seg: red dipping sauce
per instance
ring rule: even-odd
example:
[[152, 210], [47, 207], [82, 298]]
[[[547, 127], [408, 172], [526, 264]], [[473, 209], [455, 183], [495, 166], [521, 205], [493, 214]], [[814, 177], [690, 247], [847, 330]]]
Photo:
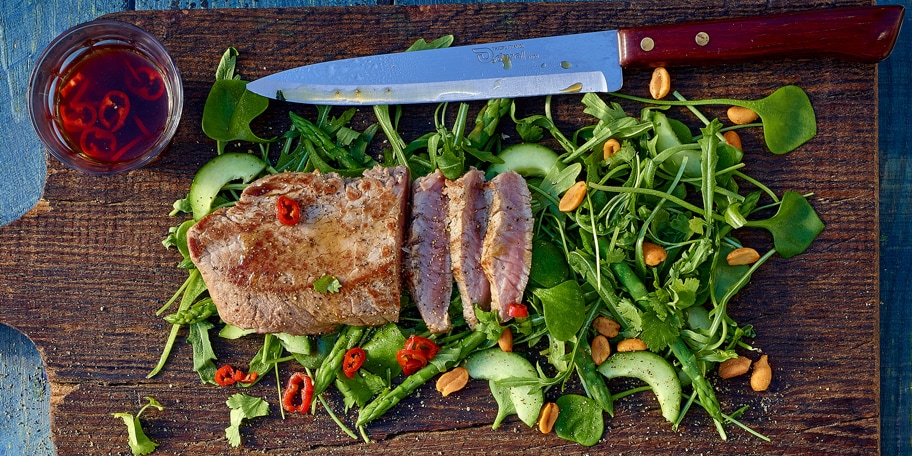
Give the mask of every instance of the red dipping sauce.
[[160, 42], [144, 31], [132, 25], [114, 21], [98, 20], [77, 26], [63, 33], [52, 42], [39, 59], [33, 72], [29, 92], [29, 108], [33, 124], [41, 140], [58, 160], [75, 169], [92, 174], [113, 174], [137, 168], [151, 162], [165, 149], [177, 128], [183, 103], [183, 92], [180, 77], [174, 63]]
[[128, 48], [114, 45], [96, 48], [62, 76], [56, 102], [56, 118], [65, 139], [73, 148], [100, 162], [113, 163], [132, 160], [141, 155], [155, 142], [164, 130], [168, 119], [169, 109], [167, 90], [162, 73], [143, 58]]

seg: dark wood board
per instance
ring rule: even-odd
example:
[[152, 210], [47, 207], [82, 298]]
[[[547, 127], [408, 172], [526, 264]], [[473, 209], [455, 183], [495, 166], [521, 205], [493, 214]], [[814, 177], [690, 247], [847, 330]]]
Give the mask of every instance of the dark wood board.
[[[146, 395], [160, 400], [166, 410], [147, 412], [142, 421], [147, 434], [161, 445], [156, 454], [336, 453], [389, 452], [551, 453], [696, 454], [871, 454], [879, 451], [878, 269], [876, 67], [828, 60], [783, 61], [672, 70], [675, 88], [689, 98], [725, 97], [762, 98], [783, 84], [796, 84], [807, 90], [818, 115], [819, 135], [792, 155], [774, 157], [764, 151], [759, 132], [744, 134], [748, 169], [778, 192], [792, 189], [815, 194], [811, 200], [828, 227], [804, 256], [768, 262], [732, 306], [731, 314], [741, 322], [753, 324], [759, 336], [753, 343], [769, 355], [776, 373], [770, 392], [752, 393], [745, 378], [726, 382], [712, 377], [727, 412], [750, 405], [742, 421], [773, 439], [767, 444], [731, 426], [729, 442], [721, 442], [705, 414], [694, 409], [676, 433], [662, 419], [653, 398], [643, 393], [620, 402], [599, 446], [588, 449], [527, 428], [514, 418], [495, 431], [489, 427], [497, 409], [484, 382], [472, 382], [464, 392], [443, 399], [429, 385], [367, 429], [375, 443], [353, 441], [338, 430], [325, 413], [279, 419], [274, 379], [267, 379], [250, 392], [272, 402], [272, 414], [244, 426], [244, 447], [233, 451], [223, 436], [229, 420], [225, 400], [234, 390], [202, 386], [191, 368], [191, 351], [182, 334], [166, 370], [152, 380], [145, 378], [158, 359], [169, 326], [153, 314], [174, 291], [186, 274], [176, 268], [178, 253], [165, 250], [159, 242], [179, 220], [168, 216], [173, 201], [185, 195], [195, 170], [214, 154], [214, 143], [201, 134], [201, 111], [220, 55], [228, 45], [240, 50], [239, 70], [248, 80], [304, 63], [402, 49], [419, 37], [429, 39], [452, 33], [460, 44], [630, 26], [860, 4], [853, 1], [772, 2], [758, 1], [635, 2], [631, 3], [543, 3], [427, 6], [130, 12], [109, 16], [146, 27], [166, 44], [182, 72], [186, 94], [182, 123], [170, 148], [158, 162], [135, 172], [111, 177], [89, 177], [49, 160], [47, 188], [40, 204], [23, 219], [0, 229], [0, 321], [21, 330], [37, 345], [45, 361], [52, 390], [52, 427], [58, 454], [128, 454], [124, 425], [110, 414], [138, 409]], [[261, 341], [252, 338], [238, 342], [215, 342], [220, 361], [245, 366]], [[559, 98], [554, 114], [569, 126], [586, 122], [576, 95]], [[427, 130], [433, 106], [407, 108], [405, 137]], [[285, 127], [288, 108], [313, 116], [312, 108], [274, 104], [264, 123]], [[624, 92], [646, 95], [647, 71], [627, 72]], [[541, 99], [523, 100], [523, 108], [541, 110]], [[724, 108], [705, 108], [706, 114], [722, 117]], [[339, 396], [328, 398], [341, 413]]]

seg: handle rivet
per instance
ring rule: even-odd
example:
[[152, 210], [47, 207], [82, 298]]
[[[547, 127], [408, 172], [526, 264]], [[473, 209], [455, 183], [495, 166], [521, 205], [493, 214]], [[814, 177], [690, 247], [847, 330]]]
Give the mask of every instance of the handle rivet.
[[654, 49], [655, 45], [655, 43], [653, 39], [649, 37], [645, 37], [640, 41], [640, 46], [642, 50], [648, 52]]
[[706, 46], [709, 42], [710, 38], [708, 33], [704, 32], [699, 32], [695, 37], [695, 41], [697, 45], [702, 46]]

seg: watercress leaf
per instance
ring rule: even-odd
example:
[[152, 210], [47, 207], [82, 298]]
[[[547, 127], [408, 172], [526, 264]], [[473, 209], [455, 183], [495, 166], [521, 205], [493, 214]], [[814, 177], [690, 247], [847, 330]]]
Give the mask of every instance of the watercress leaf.
[[773, 154], [784, 154], [794, 150], [815, 136], [817, 131], [815, 114], [808, 96], [804, 90], [794, 85], [788, 85], [780, 88], [770, 95], [760, 100], [746, 101], [739, 101], [732, 104], [751, 109], [759, 115], [762, 121], [764, 137], [768, 148]]
[[555, 433], [561, 438], [578, 443], [585, 446], [591, 446], [596, 444], [604, 433], [604, 421], [601, 406], [594, 400], [585, 396], [574, 394], [567, 394], [558, 398], [555, 402], [559, 410], [559, 414], [554, 426]]
[[204, 320], [199, 322], [189, 325], [189, 333], [187, 337], [187, 342], [191, 344], [193, 349], [193, 368], [198, 374], [203, 383], [215, 384], [214, 375], [217, 369], [213, 361], [217, 358], [211, 345], [208, 330], [215, 326], [209, 322]]
[[533, 242], [532, 251], [532, 258], [529, 276], [529, 280], [541, 287], [554, 287], [567, 279], [569, 275], [569, 267], [563, 252], [560, 248], [552, 242], [544, 239], [537, 239]]
[[285, 333], [276, 333], [274, 335], [279, 341], [284, 349], [290, 353], [306, 354], [310, 354], [313, 349], [310, 336], [305, 335], [292, 335]]
[[230, 340], [234, 340], [256, 332], [254, 329], [244, 329], [228, 324], [227, 324], [219, 331], [219, 337]]
[[584, 322], [586, 317], [584, 297], [578, 282], [574, 280], [569, 280], [551, 288], [542, 288], [533, 290], [534, 294], [541, 300], [542, 304], [545, 322], [549, 332], [556, 339], [560, 341], [566, 341], [575, 336]]
[[766, 228], [772, 234], [775, 248], [782, 257], [789, 258], [804, 252], [822, 231], [825, 226], [813, 208], [804, 196], [794, 191], [787, 191], [783, 195], [778, 212], [770, 219], [755, 221], [748, 221], [745, 226]]
[[337, 337], [337, 333], [333, 333], [320, 336], [316, 338], [316, 348], [307, 354], [303, 354], [291, 352], [296, 361], [303, 367], [314, 370], [320, 367], [326, 357], [331, 351]]
[[368, 370], [373, 373], [389, 378], [395, 378], [401, 371], [401, 367], [396, 359], [397, 352], [404, 346], [406, 339], [399, 328], [395, 323], [390, 323], [380, 327], [373, 335], [362, 347], [365, 351], [366, 357], [361, 369]]
[[240, 140], [257, 143], [266, 143], [270, 141], [259, 137], [251, 131], [250, 123], [268, 108], [269, 100], [262, 96], [246, 90], [247, 81], [233, 79], [225, 79], [214, 82], [204, 105], [202, 124], [202, 129], [207, 136], [217, 141], [227, 141]]
[[241, 445], [240, 427], [245, 419], [252, 419], [258, 417], [269, 415], [269, 404], [262, 399], [238, 393], [231, 396], [226, 402], [227, 405], [230, 409], [230, 425], [225, 431], [226, 436], [231, 446], [236, 447]]

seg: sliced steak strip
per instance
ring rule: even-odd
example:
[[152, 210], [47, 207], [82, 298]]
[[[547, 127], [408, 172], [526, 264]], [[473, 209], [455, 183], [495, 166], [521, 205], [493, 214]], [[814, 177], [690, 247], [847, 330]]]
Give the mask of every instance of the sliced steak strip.
[[[401, 247], [406, 220], [409, 177], [406, 167], [388, 168], [378, 167], [364, 172], [363, 178], [343, 178], [334, 173], [281, 173], [262, 178], [247, 187], [235, 207], [218, 210], [200, 220], [187, 234], [191, 259], [200, 271], [221, 317], [226, 323], [264, 333], [316, 334], [330, 332], [338, 325], [376, 325], [398, 320], [401, 289]], [[301, 220], [287, 227], [277, 220], [276, 201], [282, 194], [300, 204]], [[313, 283], [325, 275], [335, 276], [341, 284], [339, 292], [323, 294], [314, 290]]]
[[531, 210], [531, 195], [525, 180], [517, 173], [510, 171], [495, 176], [487, 185], [486, 195], [490, 198], [488, 224], [483, 244], [481, 262], [485, 274], [491, 286], [491, 308], [497, 311], [501, 322], [509, 321], [508, 306], [514, 303], [521, 303], [531, 267], [531, 252], [534, 223]]
[[481, 265], [482, 247], [487, 227], [488, 209], [484, 193], [485, 182], [483, 172], [473, 168], [456, 181], [447, 181], [446, 194], [448, 198], [449, 244], [453, 275], [462, 301], [464, 318], [472, 329], [478, 322], [475, 312], [475, 304], [486, 310], [490, 309], [491, 294], [490, 285]]
[[411, 223], [405, 247], [404, 275], [412, 298], [430, 331], [437, 333], [446, 332], [451, 328], [448, 312], [453, 280], [448, 247], [447, 220], [447, 201], [444, 191], [446, 178], [437, 170], [432, 174], [416, 179], [412, 187]]

